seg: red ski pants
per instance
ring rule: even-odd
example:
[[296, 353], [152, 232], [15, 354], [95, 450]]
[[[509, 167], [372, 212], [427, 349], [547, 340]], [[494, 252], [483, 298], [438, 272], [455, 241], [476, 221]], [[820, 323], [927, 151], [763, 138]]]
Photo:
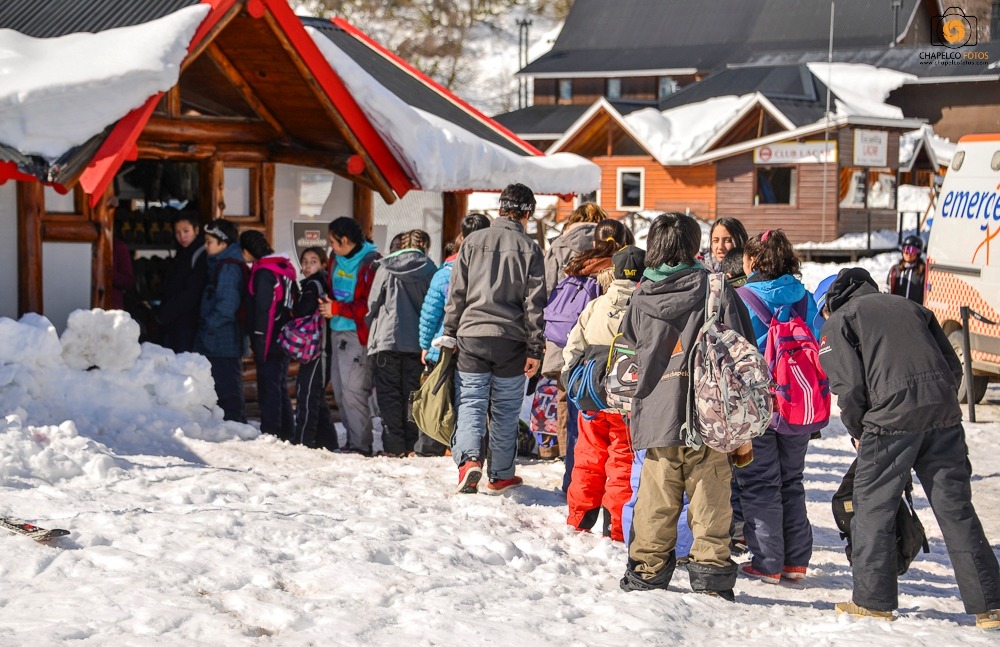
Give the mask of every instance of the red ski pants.
[[601, 411], [588, 421], [581, 412], [578, 420], [579, 434], [575, 449], [572, 479], [567, 495], [568, 511], [567, 523], [579, 529], [586, 514], [603, 506], [611, 513], [610, 538], [617, 541], [624, 541], [621, 516], [623, 507], [631, 497], [630, 475], [632, 464], [632, 453], [629, 442], [627, 425], [620, 414]]

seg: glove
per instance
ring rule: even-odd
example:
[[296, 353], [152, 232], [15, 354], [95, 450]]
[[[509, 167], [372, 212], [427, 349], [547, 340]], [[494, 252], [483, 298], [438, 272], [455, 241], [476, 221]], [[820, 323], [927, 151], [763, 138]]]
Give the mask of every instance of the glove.
[[438, 349], [447, 348], [453, 350], [457, 349], [457, 339], [451, 336], [443, 335], [436, 338], [431, 342], [431, 346]]

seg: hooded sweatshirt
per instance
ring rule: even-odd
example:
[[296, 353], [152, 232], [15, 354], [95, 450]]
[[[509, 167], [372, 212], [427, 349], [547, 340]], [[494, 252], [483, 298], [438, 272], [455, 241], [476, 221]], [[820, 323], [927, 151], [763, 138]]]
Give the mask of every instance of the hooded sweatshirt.
[[419, 353], [421, 349], [419, 336], [421, 307], [437, 267], [421, 250], [403, 249], [392, 254], [379, 261], [369, 296], [369, 314], [370, 328], [368, 346], [368, 355], [383, 351]]
[[[751, 273], [746, 284], [736, 291], [742, 295], [746, 291], [751, 291], [763, 300], [768, 309], [773, 315], [783, 306], [792, 306], [800, 302], [808, 295], [805, 311], [799, 313], [810, 328], [817, 340], [819, 339], [818, 313], [814, 299], [799, 280], [790, 274], [786, 274], [771, 280], [765, 280], [756, 273]], [[770, 321], [762, 321], [751, 307], [749, 313], [753, 328], [754, 337], [759, 349], [763, 354], [765, 349]], [[787, 321], [791, 315], [789, 307], [778, 317], [782, 321]]]
[[[357, 324], [367, 313], [368, 293], [357, 295], [358, 279], [364, 282], [367, 267], [377, 258], [377, 249], [374, 244], [367, 241], [355, 247], [351, 254], [347, 256], [335, 255], [331, 267], [331, 281], [334, 300], [346, 304], [353, 304], [353, 308], [341, 308], [330, 320], [330, 329], [336, 332], [358, 330]], [[355, 304], [358, 295], [364, 299], [362, 304]], [[357, 305], [363, 305], [365, 312], [357, 312]], [[360, 339], [362, 344], [367, 344], [367, 330], [364, 339]]]
[[546, 302], [557, 284], [564, 276], [564, 269], [566, 265], [576, 254], [593, 248], [593, 235], [597, 224], [584, 222], [578, 222], [567, 225], [562, 234], [552, 241], [544, 256], [546, 294]]
[[[632, 411], [631, 431], [633, 448], [682, 446], [681, 428], [687, 418], [687, 396], [689, 388], [689, 353], [704, 322], [708, 279], [708, 273], [699, 267], [665, 266], [654, 270], [652, 274], [665, 277], [659, 280], [646, 279], [635, 289], [621, 326], [622, 336], [635, 346], [638, 366], [638, 383]], [[745, 306], [728, 285], [723, 285], [720, 313], [720, 321], [745, 337], [752, 328]]]
[[831, 391], [837, 395], [842, 421], [853, 437], [860, 438], [862, 432], [881, 433], [927, 432], [952, 427], [962, 420], [957, 394], [962, 372], [961, 364], [932, 311], [900, 296], [881, 294], [867, 271], [859, 268], [843, 269], [826, 294], [831, 314], [822, 329], [820, 362], [829, 379]]

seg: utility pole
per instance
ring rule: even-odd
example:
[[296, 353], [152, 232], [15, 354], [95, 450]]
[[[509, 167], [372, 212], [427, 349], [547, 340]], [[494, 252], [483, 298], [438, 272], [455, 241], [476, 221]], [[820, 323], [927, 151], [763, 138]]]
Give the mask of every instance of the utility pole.
[[[524, 68], [528, 63], [530, 43], [529, 35], [532, 20], [525, 18], [517, 20], [519, 31], [519, 48], [518, 53], [519, 69]], [[528, 80], [522, 76], [517, 79], [519, 84], [518, 99], [518, 109], [527, 107], [528, 99]]]
[[893, 25], [892, 40], [889, 45], [890, 48], [895, 47], [899, 35], [898, 26], [898, 21], [902, 0], [890, 0], [890, 5], [893, 10]]

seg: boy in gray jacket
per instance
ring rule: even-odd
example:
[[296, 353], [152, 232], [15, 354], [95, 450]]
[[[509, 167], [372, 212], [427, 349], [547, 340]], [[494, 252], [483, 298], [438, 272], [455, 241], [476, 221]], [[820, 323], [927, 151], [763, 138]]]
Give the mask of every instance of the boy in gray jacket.
[[489, 228], [474, 232], [464, 240], [452, 270], [449, 300], [446, 306], [441, 345], [457, 348], [456, 398], [457, 420], [451, 451], [459, 469], [458, 493], [476, 493], [482, 473], [481, 441], [487, 430], [487, 406], [491, 415], [489, 430], [490, 454], [488, 494], [499, 494], [523, 482], [514, 473], [519, 413], [524, 395], [526, 376], [531, 376], [538, 370], [544, 347], [543, 312], [547, 300], [542, 250], [523, 231], [536, 206], [532, 190], [522, 184], [511, 184], [500, 195], [500, 216]]

